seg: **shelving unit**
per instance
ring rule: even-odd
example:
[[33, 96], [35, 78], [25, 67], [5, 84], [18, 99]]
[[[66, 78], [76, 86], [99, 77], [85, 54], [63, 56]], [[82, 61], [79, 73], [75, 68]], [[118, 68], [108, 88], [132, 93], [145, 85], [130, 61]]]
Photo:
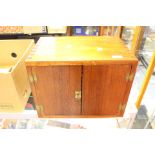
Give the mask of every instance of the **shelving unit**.
[[121, 37], [123, 27], [121, 26], [99, 26], [99, 36], [114, 36]]
[[[97, 27], [98, 31], [99, 32], [95, 35], [100, 36], [114, 36], [121, 37], [123, 27], [121, 26], [89, 26], [92, 27]], [[67, 34], [68, 36], [72, 36], [73, 34], [73, 26], [68, 26], [67, 29]], [[79, 26], [82, 27], [87, 27], [85, 26]], [[91, 34], [87, 34], [89, 35], [91, 35], [93, 36], [94, 34], [93, 35]], [[85, 35], [86, 35], [86, 34], [82, 34]]]
[[[60, 28], [59, 29], [55, 27], [55, 29], [54, 28], [53, 26], [50, 30], [49, 32], [49, 27], [45, 26], [41, 26], [43, 27], [43, 31], [42, 32], [40, 27], [39, 29], [40, 26], [34, 26], [34, 29], [33, 26], [26, 26], [24, 27], [23, 25], [23, 30], [22, 28], [21, 32], [17, 33], [15, 32], [9, 33], [11, 32], [6, 32], [4, 33], [0, 32], [0, 40], [11, 39], [34, 39], [35, 43], [37, 42], [40, 37], [55, 36], [63, 36], [67, 35], [67, 29], [65, 33], [65, 28], [63, 28], [63, 31], [59, 30]], [[53, 31], [52, 30], [53, 27]], [[55, 30], [55, 33], [54, 31]]]

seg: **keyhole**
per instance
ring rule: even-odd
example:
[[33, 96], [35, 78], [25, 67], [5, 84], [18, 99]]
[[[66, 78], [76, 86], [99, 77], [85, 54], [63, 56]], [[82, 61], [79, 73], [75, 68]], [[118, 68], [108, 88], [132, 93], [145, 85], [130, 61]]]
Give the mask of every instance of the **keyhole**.
[[17, 57], [17, 54], [14, 52], [12, 52], [11, 55], [14, 59], [15, 58]]

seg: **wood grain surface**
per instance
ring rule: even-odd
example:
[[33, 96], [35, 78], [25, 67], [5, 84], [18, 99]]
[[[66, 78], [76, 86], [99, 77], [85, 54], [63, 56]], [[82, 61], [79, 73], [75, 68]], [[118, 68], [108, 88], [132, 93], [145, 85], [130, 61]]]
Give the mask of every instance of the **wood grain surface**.
[[117, 37], [103, 36], [68, 36], [66, 37], [44, 37], [40, 38], [36, 45], [26, 60], [26, 65], [29, 66], [39, 66], [60, 65], [72, 65], [97, 64], [116, 63], [120, 63], [124, 64], [128, 61], [137, 61], [137, 59], [134, 55], [133, 52], [128, 49], [121, 39]]
[[75, 97], [75, 91], [77, 91], [81, 90], [81, 66], [55, 66], [53, 67], [32, 67], [32, 74], [36, 74], [37, 80], [35, 84], [35, 89], [37, 100], [37, 105], [39, 105], [43, 107], [43, 115], [77, 115], [81, 114], [81, 100], [76, 100]]
[[83, 95], [82, 96], [82, 114], [87, 115], [119, 115], [119, 105], [124, 103], [123, 102], [124, 95], [127, 85], [126, 76], [129, 72], [130, 74], [131, 66], [132, 65], [102, 65], [98, 66], [84, 66], [83, 69], [83, 79], [82, 83], [83, 87], [82, 88]]

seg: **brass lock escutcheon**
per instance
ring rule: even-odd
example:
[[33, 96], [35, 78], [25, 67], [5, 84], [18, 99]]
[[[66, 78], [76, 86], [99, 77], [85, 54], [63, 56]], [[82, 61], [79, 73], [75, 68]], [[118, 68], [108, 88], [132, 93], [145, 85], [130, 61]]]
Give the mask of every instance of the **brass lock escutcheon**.
[[75, 99], [77, 100], [81, 100], [81, 91], [75, 91]]

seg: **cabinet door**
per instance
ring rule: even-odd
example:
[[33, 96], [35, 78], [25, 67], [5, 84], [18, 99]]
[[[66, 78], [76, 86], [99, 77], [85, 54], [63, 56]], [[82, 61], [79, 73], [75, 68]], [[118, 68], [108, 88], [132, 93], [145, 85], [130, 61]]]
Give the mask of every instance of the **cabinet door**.
[[81, 114], [81, 99], [75, 99], [75, 91], [81, 91], [81, 66], [51, 66], [43, 67], [38, 66], [40, 67], [32, 67], [32, 72], [36, 77], [36, 82], [34, 83], [36, 100], [34, 101], [38, 102], [35, 104], [39, 107], [40, 105], [41, 113], [38, 109], [39, 116], [43, 116], [41, 117], [48, 116], [46, 117], [53, 115], [77, 115]]
[[128, 82], [125, 77], [130, 73], [131, 69], [131, 65], [100, 65], [98, 66], [84, 66], [83, 69], [83, 78], [82, 85], [83, 83], [82, 92], [82, 114], [85, 115], [94, 115], [115, 116], [120, 115], [120, 108], [122, 104], [127, 104], [122, 102], [125, 95]]

